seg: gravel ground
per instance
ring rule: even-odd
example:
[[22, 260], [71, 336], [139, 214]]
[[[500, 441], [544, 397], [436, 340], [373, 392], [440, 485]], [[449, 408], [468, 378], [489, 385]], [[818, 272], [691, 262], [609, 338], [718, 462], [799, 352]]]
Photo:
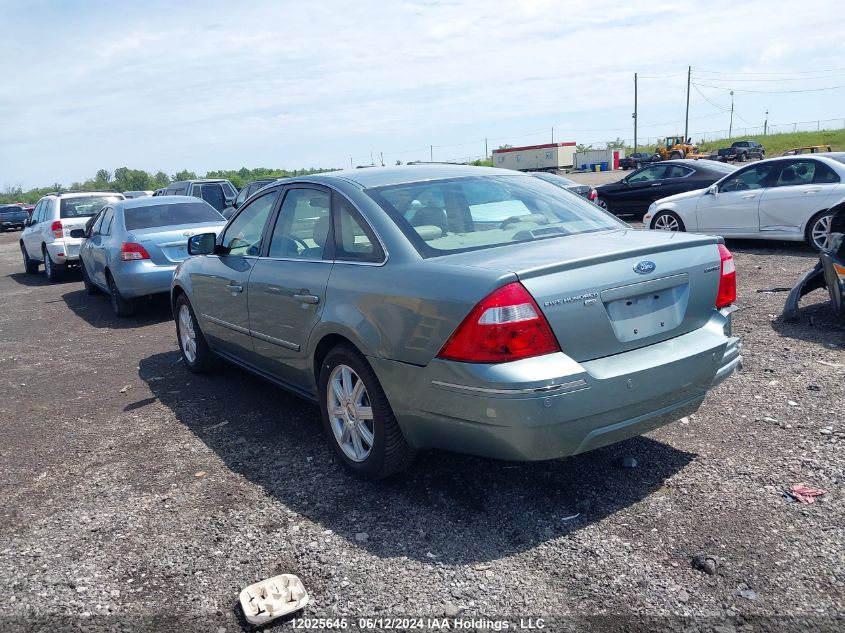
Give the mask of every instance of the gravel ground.
[[[117, 320], [104, 296], [86, 297], [77, 272], [58, 285], [23, 273], [15, 234], [0, 234], [0, 391], [0, 483], [0, 630], [173, 630], [238, 630], [247, 626], [236, 602], [240, 588], [283, 571], [299, 574], [311, 596], [307, 617], [544, 617], [548, 630], [651, 629], [714, 623], [768, 623], [773, 628], [841, 629], [845, 612], [845, 507], [842, 500], [845, 433], [842, 416], [845, 334], [820, 291], [805, 299], [800, 323], [786, 324], [778, 317], [786, 294], [757, 291], [788, 285], [816, 259], [804, 246], [747, 242], [729, 243], [737, 259], [740, 292], [734, 329], [744, 340], [744, 369], [712, 392], [697, 414], [643, 437], [573, 458], [544, 463], [512, 464], [438, 452], [423, 453], [409, 473], [387, 483], [365, 483], [351, 478], [333, 461], [314, 407], [233, 367], [203, 377], [190, 374], [181, 365], [166, 301], [152, 301], [136, 318]], [[798, 481], [830, 491], [811, 506], [788, 501], [781, 491]], [[715, 559], [715, 574], [696, 569], [690, 561], [700, 551]], [[637, 468], [621, 468], [624, 456], [637, 459]]]

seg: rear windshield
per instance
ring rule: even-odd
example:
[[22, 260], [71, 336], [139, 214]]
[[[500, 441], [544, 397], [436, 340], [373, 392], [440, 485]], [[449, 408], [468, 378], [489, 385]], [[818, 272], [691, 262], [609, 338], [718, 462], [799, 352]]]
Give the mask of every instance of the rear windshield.
[[506, 176], [486, 176], [418, 182], [369, 189], [365, 192], [386, 211], [424, 257], [488, 248], [516, 242], [530, 241], [619, 228], [627, 226], [592, 203], [538, 178], [522, 175]]
[[190, 202], [188, 203], [174, 203], [137, 207], [124, 209], [124, 217], [125, 227], [127, 231], [169, 226], [210, 222], [224, 222], [225, 218], [212, 207], [204, 202]]
[[78, 197], [61, 199], [60, 208], [60, 218], [67, 218], [88, 217], [94, 215], [104, 206], [108, 203], [120, 200], [121, 198], [114, 196], [86, 196], [84, 197]]

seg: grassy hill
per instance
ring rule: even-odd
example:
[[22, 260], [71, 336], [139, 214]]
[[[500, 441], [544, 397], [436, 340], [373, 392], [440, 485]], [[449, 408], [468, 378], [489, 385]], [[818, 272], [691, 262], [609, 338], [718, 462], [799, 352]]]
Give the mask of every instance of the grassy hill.
[[845, 129], [813, 132], [800, 132], [764, 135], [737, 136], [711, 141], [707, 141], [701, 145], [702, 151], [709, 151], [730, 146], [732, 142], [742, 140], [752, 140], [761, 143], [766, 150], [766, 157], [772, 157], [779, 156], [785, 151], [793, 148], [820, 145], [830, 145], [833, 151], [845, 151]]

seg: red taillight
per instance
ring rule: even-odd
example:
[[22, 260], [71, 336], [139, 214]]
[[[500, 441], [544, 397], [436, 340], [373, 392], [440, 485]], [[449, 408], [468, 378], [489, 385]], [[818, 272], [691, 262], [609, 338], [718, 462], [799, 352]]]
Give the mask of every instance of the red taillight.
[[120, 259], [124, 261], [129, 261], [150, 259], [150, 256], [143, 246], [139, 244], [130, 242], [126, 242], [121, 245]]
[[736, 299], [736, 272], [735, 265], [731, 252], [722, 244], [718, 244], [721, 262], [721, 266], [720, 279], [716, 301], [716, 308], [723, 308], [733, 303]]
[[596, 189], [591, 189], [588, 200], [589, 199], [590, 201], [594, 201], [598, 198]]
[[63, 238], [63, 226], [61, 221], [56, 221], [52, 222], [50, 230], [55, 238]]
[[525, 288], [517, 281], [496, 290], [476, 305], [452, 335], [438, 354], [439, 358], [464, 362], [487, 363], [507, 362], [560, 351], [559, 345], [547, 321], [534, 300]]

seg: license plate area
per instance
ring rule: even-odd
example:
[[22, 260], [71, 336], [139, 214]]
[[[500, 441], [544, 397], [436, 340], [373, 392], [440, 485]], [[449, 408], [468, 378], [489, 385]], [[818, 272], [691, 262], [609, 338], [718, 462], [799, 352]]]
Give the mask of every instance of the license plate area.
[[670, 331], [680, 325], [684, 321], [689, 295], [688, 275], [683, 274], [608, 290], [602, 292], [602, 299], [616, 337], [621, 342], [634, 341]]

